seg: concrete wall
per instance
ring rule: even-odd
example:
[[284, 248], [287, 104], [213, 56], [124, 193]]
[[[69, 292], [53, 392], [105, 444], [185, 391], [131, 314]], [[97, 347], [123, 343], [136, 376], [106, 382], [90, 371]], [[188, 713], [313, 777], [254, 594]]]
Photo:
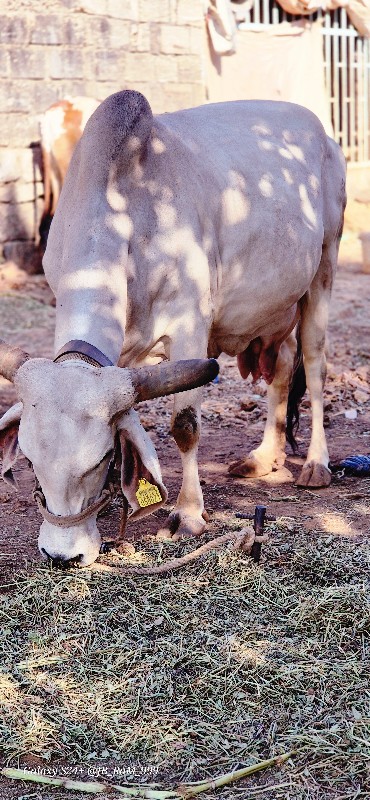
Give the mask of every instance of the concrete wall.
[[0, 253], [20, 264], [28, 263], [37, 232], [42, 202], [42, 188], [39, 147], [38, 116], [55, 101], [66, 96], [87, 95], [102, 100], [110, 94], [124, 88], [136, 89], [145, 95], [157, 113], [200, 104], [205, 101], [205, 82], [203, 73], [204, 19], [202, 0], [41, 0], [37, 3], [27, 0], [0, 0]]

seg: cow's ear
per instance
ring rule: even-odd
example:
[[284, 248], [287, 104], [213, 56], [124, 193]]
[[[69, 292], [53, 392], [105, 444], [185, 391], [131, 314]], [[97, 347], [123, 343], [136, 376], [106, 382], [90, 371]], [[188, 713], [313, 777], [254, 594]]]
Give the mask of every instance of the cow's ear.
[[12, 468], [17, 458], [19, 453], [18, 434], [19, 424], [23, 407], [22, 403], [18, 403], [7, 411], [0, 420], [0, 453], [2, 453], [2, 466], [1, 475], [5, 482], [14, 488], [18, 488], [13, 473]]
[[163, 483], [158, 458], [154, 446], [149, 436], [142, 427], [136, 411], [131, 410], [121, 415], [118, 421], [118, 429], [120, 440], [122, 457], [121, 478], [122, 491], [129, 503], [132, 509], [130, 517], [140, 518], [151, 513], [160, 507], [166, 502], [168, 494]]

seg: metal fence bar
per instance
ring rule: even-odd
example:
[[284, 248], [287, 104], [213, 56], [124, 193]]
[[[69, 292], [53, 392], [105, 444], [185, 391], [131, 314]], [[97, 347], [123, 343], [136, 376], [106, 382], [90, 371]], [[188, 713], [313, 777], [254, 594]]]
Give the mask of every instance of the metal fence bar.
[[326, 85], [330, 109], [330, 116], [333, 120], [333, 105], [334, 101], [332, 95], [332, 71], [331, 48], [331, 41], [328, 32], [331, 22], [330, 14], [326, 12], [323, 23], [323, 38], [324, 60], [325, 83]]
[[338, 141], [341, 145], [341, 136], [339, 106], [340, 95], [339, 86], [339, 41], [340, 35], [338, 31], [339, 27], [337, 11], [336, 13], [336, 17], [333, 28], [332, 49], [332, 55], [334, 79], [332, 84], [333, 100], [333, 114], [332, 114], [334, 129]]
[[360, 134], [364, 132], [364, 92], [363, 69], [363, 41], [359, 36], [356, 43], [357, 71], [357, 79], [358, 83], [357, 90], [357, 117], [358, 139], [358, 161], [364, 161], [364, 136]]
[[263, 23], [265, 23], [265, 24], [270, 22], [270, 5], [269, 0], [263, 0], [262, 19]]
[[352, 161], [357, 161], [356, 123], [356, 106], [355, 102], [356, 90], [356, 72], [355, 49], [355, 37], [353, 36], [349, 38], [349, 60], [350, 64], [349, 79], [349, 93], [350, 101], [349, 105], [350, 117], [350, 142], [348, 158]]
[[280, 18], [279, 16], [280, 12], [278, 7], [276, 3], [274, 3], [274, 5], [272, 7], [272, 23], [275, 24], [279, 24]]
[[367, 161], [370, 159], [370, 109], [369, 105], [370, 77], [370, 52], [369, 39], [364, 41], [364, 123], [365, 127], [364, 146], [364, 160]]
[[[348, 37], [341, 36], [341, 96], [342, 136], [342, 140], [341, 144], [344, 152], [347, 153], [349, 149], [348, 111], [349, 102], [348, 89], [348, 62], [347, 57]], [[345, 9], [341, 9], [341, 18], [340, 22], [342, 31], [346, 28], [346, 15], [343, 13]]]

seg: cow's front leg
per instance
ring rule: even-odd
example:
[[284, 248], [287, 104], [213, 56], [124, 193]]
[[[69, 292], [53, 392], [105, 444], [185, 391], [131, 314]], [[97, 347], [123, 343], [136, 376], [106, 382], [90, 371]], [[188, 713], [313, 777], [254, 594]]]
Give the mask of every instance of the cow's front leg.
[[267, 418], [262, 442], [259, 447], [253, 450], [243, 459], [230, 465], [229, 471], [232, 475], [244, 477], [261, 477], [269, 474], [274, 470], [284, 465], [285, 459], [285, 444], [286, 416], [289, 386], [296, 347], [296, 339], [294, 334], [290, 334], [287, 340], [281, 344], [276, 365], [276, 370], [274, 378], [267, 391], [268, 407]]
[[197, 389], [179, 394], [175, 396], [171, 425], [171, 431], [180, 451], [183, 474], [181, 489], [175, 506], [168, 519], [166, 528], [159, 533], [170, 534], [175, 539], [182, 537], [199, 536], [205, 528], [207, 517], [204, 507], [203, 497], [199, 479], [197, 458], [198, 444], [200, 436], [201, 420], [200, 408], [201, 402], [201, 390]]

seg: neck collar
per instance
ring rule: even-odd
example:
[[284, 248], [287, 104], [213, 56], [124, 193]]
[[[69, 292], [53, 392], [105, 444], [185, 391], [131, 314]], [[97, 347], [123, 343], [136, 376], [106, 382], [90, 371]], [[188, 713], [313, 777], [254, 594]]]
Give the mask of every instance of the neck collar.
[[82, 340], [71, 340], [64, 345], [58, 352], [53, 362], [60, 362], [77, 358], [96, 367], [100, 367], [113, 366], [113, 363], [108, 359], [106, 355], [93, 345]]

